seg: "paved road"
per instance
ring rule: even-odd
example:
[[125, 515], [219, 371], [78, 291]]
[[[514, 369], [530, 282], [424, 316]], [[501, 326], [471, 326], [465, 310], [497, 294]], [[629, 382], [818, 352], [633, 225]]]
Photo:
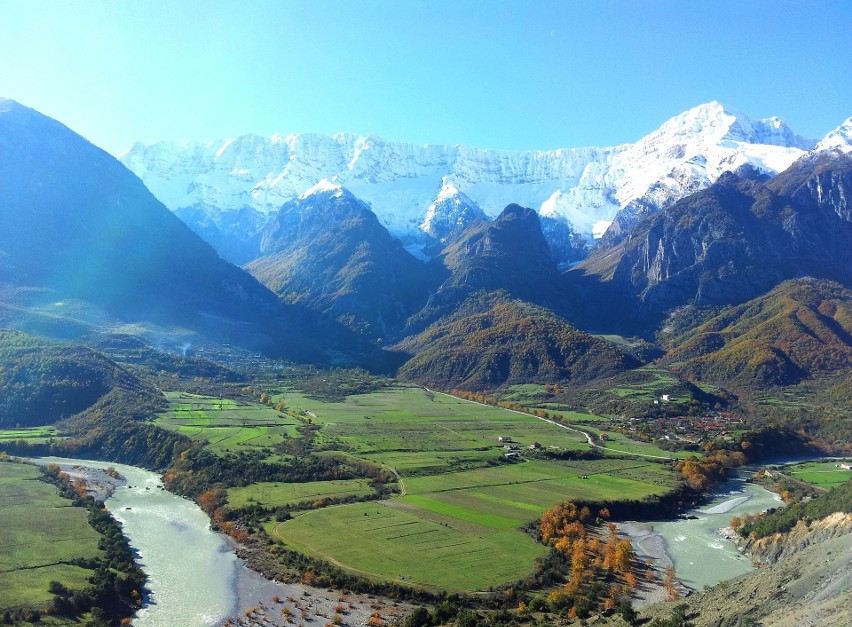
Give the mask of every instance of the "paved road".
[[[533, 417], [561, 428], [581, 434], [586, 438], [588, 445], [592, 448], [596, 448], [609, 451], [617, 454], [634, 456], [671, 461], [676, 458], [655, 455], [632, 452], [609, 448], [595, 443], [591, 434], [578, 428], [566, 425], [556, 421], [538, 416], [534, 414], [517, 410], [502, 408], [508, 411], [524, 415]], [[492, 406], [456, 396], [447, 393], [434, 391], [424, 386], [423, 389], [433, 394], [440, 394], [463, 401], [488, 407]]]

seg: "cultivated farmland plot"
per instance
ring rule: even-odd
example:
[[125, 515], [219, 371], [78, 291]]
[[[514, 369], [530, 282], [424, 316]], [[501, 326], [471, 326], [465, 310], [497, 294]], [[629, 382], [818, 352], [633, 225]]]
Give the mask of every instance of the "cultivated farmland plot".
[[[342, 402], [320, 402], [291, 389], [272, 397], [273, 404], [283, 401], [286, 411], [277, 411], [271, 405], [170, 392], [171, 407], [156, 423], [207, 443], [218, 454], [270, 448], [300, 434], [297, 428], [307, 423], [320, 426], [313, 439], [312, 453], [371, 464], [398, 472], [400, 496], [389, 500], [336, 505], [295, 513], [293, 520], [266, 524], [269, 535], [297, 550], [374, 579], [407, 583], [435, 590], [482, 590], [526, 577], [545, 550], [522, 528], [553, 506], [566, 500], [598, 501], [648, 498], [671, 490], [677, 482], [666, 463], [636, 456], [583, 460], [547, 459], [540, 451], [565, 452], [590, 450], [585, 434], [518, 412], [474, 403], [446, 395], [400, 385], [367, 394], [349, 396]], [[368, 496], [373, 492], [367, 478], [290, 484], [266, 482], [228, 490], [229, 508], [259, 505], [270, 509], [307, 503], [313, 508], [327, 499]], [[613, 434], [608, 446], [632, 453], [671, 455], [652, 446]], [[566, 411], [562, 421], [596, 434], [602, 417]], [[519, 458], [506, 460], [507, 446], [516, 447]], [[528, 448], [535, 443], [540, 445], [539, 453]]]
[[511, 528], [501, 528], [501, 524], [474, 523], [395, 501], [377, 503], [362, 503], [315, 510], [286, 523], [270, 525], [271, 535], [308, 554], [330, 560], [363, 575], [376, 579], [406, 582], [431, 589], [476, 590], [522, 577], [530, 571], [534, 559], [543, 555], [546, 550], [528, 536]]
[[850, 465], [852, 460], [832, 460], [826, 461], [806, 462], [783, 467], [782, 472], [796, 479], [827, 489], [846, 483], [852, 476], [852, 471], [844, 468], [840, 464]]
[[[157, 419], [158, 424], [206, 442], [219, 455], [247, 450], [267, 449], [299, 435], [297, 428], [309, 422], [320, 427], [313, 440], [313, 455], [331, 455], [390, 469], [399, 474], [400, 496], [391, 500], [324, 507], [297, 513], [291, 521], [267, 523], [269, 535], [298, 550], [375, 579], [405, 582], [437, 590], [481, 590], [525, 577], [532, 571], [534, 561], [546, 551], [521, 529], [555, 504], [568, 500], [644, 499], [673, 489], [676, 480], [666, 465], [651, 459], [618, 457], [579, 461], [548, 459], [528, 448], [537, 442], [544, 452], [589, 451], [585, 433], [564, 428], [529, 415], [400, 385], [336, 402], [319, 401], [292, 390], [273, 396], [273, 403], [284, 402], [284, 413], [266, 405], [171, 392], [171, 408]], [[327, 499], [367, 496], [373, 492], [366, 479], [298, 483], [260, 483], [228, 490], [229, 508], [259, 505], [270, 509], [307, 503], [314, 507]], [[597, 434], [598, 416], [568, 412], [562, 419]], [[612, 445], [631, 452], [664, 453], [652, 446], [617, 437]], [[517, 448], [519, 459], [504, 459], [508, 446]]]
[[253, 504], [269, 507], [278, 507], [284, 505], [293, 505], [304, 502], [350, 496], [361, 497], [374, 493], [367, 479], [353, 479], [296, 483], [286, 483], [270, 482], [256, 483], [246, 487], [232, 488], [228, 490], [228, 502], [231, 507], [238, 508]]
[[170, 409], [158, 417], [155, 422], [158, 426], [179, 432], [193, 439], [208, 442], [213, 452], [222, 453], [244, 449], [258, 449], [268, 447], [297, 434], [296, 428], [299, 422], [267, 405], [252, 402], [242, 403], [227, 399], [196, 395], [180, 392], [167, 392], [166, 396], [170, 402]]
[[[479, 590], [523, 578], [531, 572], [535, 558], [545, 553], [522, 528], [557, 503], [567, 500], [596, 500], [641, 499], [667, 492], [677, 483], [667, 466], [651, 460], [618, 458], [582, 461], [540, 459], [526, 448], [534, 442], [554, 451], [589, 450], [585, 436], [524, 414], [481, 405], [415, 388], [398, 387], [365, 395], [348, 397], [344, 403], [324, 403], [292, 391], [281, 396], [288, 406], [311, 417], [312, 423], [322, 425], [325, 441], [337, 443], [344, 455], [391, 467], [400, 473], [402, 496], [387, 501], [336, 506], [305, 512], [286, 522], [266, 525], [272, 537], [311, 556], [319, 557], [371, 578], [412, 583], [432, 589]], [[519, 461], [503, 461], [506, 443], [497, 440], [510, 438], [523, 454]]]
[[54, 486], [38, 480], [42, 473], [35, 466], [0, 461], [0, 579], [0, 607], [37, 606], [50, 602], [54, 597], [48, 590], [51, 581], [58, 581], [72, 589], [85, 588], [93, 571], [69, 564], [73, 559], [97, 557], [101, 553], [98, 547], [99, 535], [87, 522], [86, 509], [73, 507], [69, 501], [60, 497]]
[[57, 429], [51, 426], [42, 426], [30, 428], [0, 430], [0, 442], [13, 442], [19, 440], [23, 440], [30, 444], [34, 444], [43, 443], [51, 439], [62, 439]]

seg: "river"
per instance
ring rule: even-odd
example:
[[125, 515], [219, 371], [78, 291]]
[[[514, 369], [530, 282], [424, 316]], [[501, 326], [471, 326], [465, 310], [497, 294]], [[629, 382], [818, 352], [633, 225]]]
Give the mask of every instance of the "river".
[[[639, 537], [636, 543], [638, 552], [643, 553], [643, 544], [653, 546], [653, 536], [662, 537], [665, 543], [665, 549], [676, 570], [677, 578], [692, 589], [699, 590], [753, 570], [754, 566], [748, 557], [739, 552], [735, 544], [721, 533], [720, 529], [727, 529], [732, 518], [758, 513], [784, 504], [777, 495], [755, 484], [745, 482], [745, 475], [729, 479], [709, 502], [684, 514], [695, 518], [650, 522], [653, 534]], [[665, 558], [658, 560], [658, 566], [665, 565]], [[651, 557], [660, 558], [651, 551]]]
[[139, 563], [148, 576], [146, 587], [150, 592], [144, 606], [136, 615], [132, 624], [138, 627], [156, 627], [175, 626], [188, 627], [213, 625], [231, 615], [235, 604], [234, 584], [236, 573], [236, 557], [222, 537], [210, 530], [208, 517], [196, 504], [163, 489], [159, 476], [152, 472], [132, 466], [104, 462], [46, 457], [35, 461], [103, 469], [114, 467], [125, 479], [125, 483], [117, 487], [105, 503], [115, 518], [120, 521], [133, 549], [137, 551]]
[[[101, 469], [112, 467], [124, 478], [105, 502], [116, 519], [121, 523], [140, 564], [148, 576], [146, 587], [149, 591], [144, 606], [133, 619], [137, 627], [206, 626], [220, 623], [235, 611], [238, 560], [221, 535], [210, 530], [208, 518], [196, 504], [164, 490], [158, 474], [136, 467], [106, 462], [47, 457], [35, 461], [60, 464], [64, 468], [78, 466]], [[782, 504], [778, 496], [757, 485], [746, 482], [743, 476], [729, 480], [707, 504], [685, 513], [696, 518], [620, 525], [623, 531], [630, 527], [638, 554], [655, 559], [659, 568], [672, 561], [679, 580], [696, 591], [753, 570], [753, 564], [718, 530], [728, 527], [731, 517], [757, 513]]]

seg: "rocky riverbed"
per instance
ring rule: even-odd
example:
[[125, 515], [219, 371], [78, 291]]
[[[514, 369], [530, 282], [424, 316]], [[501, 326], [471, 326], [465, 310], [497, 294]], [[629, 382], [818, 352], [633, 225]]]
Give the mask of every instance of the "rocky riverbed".
[[[358, 626], [367, 624], [371, 617], [379, 618], [386, 623], [403, 616], [413, 609], [411, 605], [373, 596], [339, 592], [316, 588], [299, 583], [283, 584], [266, 578], [248, 567], [243, 559], [237, 558], [227, 565], [234, 570], [232, 580], [233, 605], [224, 618], [212, 622], [219, 627], [227, 625], [264, 625], [269, 626], [301, 624], [307, 627], [331, 624]], [[87, 494], [110, 504], [110, 498], [118, 487], [135, 488], [151, 493], [165, 490], [157, 480], [156, 485], [129, 485], [128, 478], [104, 462], [89, 462], [55, 458], [33, 459], [36, 464], [45, 465], [55, 463], [72, 478], [86, 481]], [[154, 604], [142, 610], [139, 615], [145, 614], [143, 623], [154, 625], [171, 623], [160, 621], [151, 610], [157, 605], [154, 598]], [[172, 522], [164, 511], [154, 517], [162, 520], [164, 525], [179, 527], [183, 532], [193, 534], [190, 524]], [[124, 504], [118, 512], [118, 518], [145, 514], [137, 508]], [[239, 549], [229, 537], [221, 535], [221, 551], [235, 552]], [[126, 468], [128, 473], [146, 474], [156, 479], [154, 474], [116, 464], [119, 470]], [[197, 624], [210, 625], [211, 621]], [[138, 478], [131, 483], [140, 483]]]

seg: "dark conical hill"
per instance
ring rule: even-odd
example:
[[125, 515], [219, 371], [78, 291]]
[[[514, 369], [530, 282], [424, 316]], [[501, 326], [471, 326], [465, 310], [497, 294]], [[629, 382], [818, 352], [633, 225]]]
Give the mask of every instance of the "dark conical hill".
[[408, 253], [397, 239], [393, 238], [368, 207], [345, 189], [337, 187], [316, 192], [286, 203], [263, 234], [261, 245], [262, 256], [247, 265], [247, 269], [286, 302], [303, 305], [313, 311], [317, 311], [370, 338], [385, 338], [397, 331], [407, 317], [422, 306], [438, 282], [434, 271]]

